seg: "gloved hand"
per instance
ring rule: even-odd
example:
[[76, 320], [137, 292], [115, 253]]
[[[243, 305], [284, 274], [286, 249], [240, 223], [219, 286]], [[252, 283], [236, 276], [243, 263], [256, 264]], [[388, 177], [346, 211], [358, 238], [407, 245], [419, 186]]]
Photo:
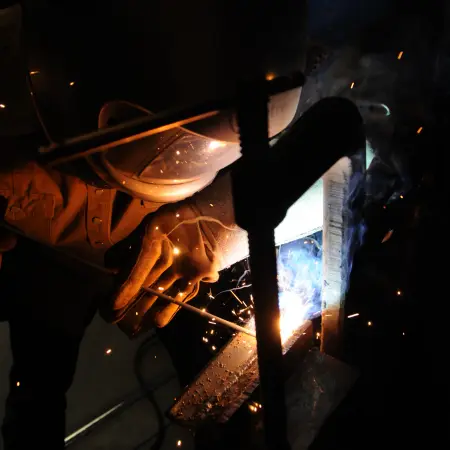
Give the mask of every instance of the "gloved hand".
[[[218, 280], [220, 270], [247, 254], [246, 232], [235, 225], [229, 177], [224, 176], [200, 193], [180, 203], [168, 205], [154, 214], [146, 218], [139, 229], [134, 232], [130, 237], [111, 248], [106, 256], [107, 266], [121, 266], [117, 279], [117, 286], [107, 306], [103, 309], [102, 314], [105, 319], [112, 322], [119, 322], [119, 326], [128, 334], [134, 334], [141, 328], [144, 317], [146, 325], [161, 327], [166, 326], [180, 308], [176, 305], [168, 303], [142, 291], [141, 287], [150, 287], [187, 302], [197, 295], [201, 282], [213, 283]], [[243, 254], [238, 256], [229, 254], [236, 248], [243, 249]], [[242, 241], [243, 245], [236, 244]]]

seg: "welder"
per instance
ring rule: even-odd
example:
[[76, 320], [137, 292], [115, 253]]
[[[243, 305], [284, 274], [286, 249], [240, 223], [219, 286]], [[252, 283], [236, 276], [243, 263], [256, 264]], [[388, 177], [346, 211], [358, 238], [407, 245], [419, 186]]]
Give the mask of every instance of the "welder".
[[[27, 448], [34, 444], [49, 448], [62, 448], [64, 440], [65, 393], [73, 380], [80, 340], [99, 307], [104, 318], [133, 336], [144, 326], [165, 327], [179, 307], [157, 302], [155, 297], [140, 294], [142, 285], [170, 293], [185, 302], [197, 295], [200, 282], [216, 282], [219, 270], [237, 260], [232, 251], [239, 249], [243, 258], [247, 253], [246, 234], [234, 224], [229, 176], [225, 174], [212, 182], [219, 171], [240, 157], [235, 118], [228, 113], [189, 129], [179, 127], [106, 152], [51, 169], [36, 163], [37, 149], [92, 130], [114, 126], [128, 120], [215, 95], [221, 81], [232, 78], [233, 67], [220, 67], [211, 43], [205, 42], [200, 29], [189, 38], [192, 45], [198, 45], [198, 53], [184, 52], [166, 35], [167, 19], [174, 17], [167, 2], [137, 2], [131, 9], [126, 2], [111, 2], [108, 6], [79, 2], [0, 2], [0, 138], [2, 162], [0, 176], [1, 215], [7, 227], [1, 228], [1, 314], [9, 323], [13, 361], [3, 431], [6, 449]], [[298, 88], [270, 98], [269, 136], [278, 135], [293, 120], [301, 94]], [[302, 67], [304, 31], [293, 18], [290, 24], [278, 22], [279, 39], [291, 43], [292, 70]], [[119, 261], [122, 267], [117, 276], [99, 273], [95, 266], [104, 265], [106, 258], [113, 267]], [[191, 73], [189, 67], [210, 61], [210, 66], [202, 79], [200, 70]], [[195, 22], [209, 27], [201, 8], [196, 8]], [[288, 70], [274, 58], [270, 67], [274, 73]], [[177, 20], [185, 21], [187, 12], [178, 11]]]

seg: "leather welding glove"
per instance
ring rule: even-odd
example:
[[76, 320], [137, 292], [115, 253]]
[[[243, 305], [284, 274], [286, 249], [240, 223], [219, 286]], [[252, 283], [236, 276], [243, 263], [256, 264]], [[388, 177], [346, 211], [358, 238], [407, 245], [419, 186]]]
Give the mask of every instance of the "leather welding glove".
[[[141, 287], [150, 287], [161, 292], [168, 292], [179, 300], [186, 302], [197, 296], [201, 282], [214, 283], [219, 279], [219, 271], [247, 255], [246, 232], [235, 225], [231, 193], [231, 181], [229, 175], [225, 175], [215, 180], [213, 184], [191, 198], [179, 203], [166, 206], [144, 220], [141, 227], [127, 239], [113, 247], [107, 254], [107, 265], [114, 265], [114, 257], [125, 262], [117, 277], [117, 286], [109, 303], [109, 313], [103, 312], [103, 317], [112, 322], [119, 322], [119, 326], [128, 334], [135, 334], [141, 327], [144, 317], [147, 326], [165, 327], [180, 308], [176, 305], [168, 303], [154, 296], [141, 291]], [[237, 248], [243, 255], [231, 255]]]

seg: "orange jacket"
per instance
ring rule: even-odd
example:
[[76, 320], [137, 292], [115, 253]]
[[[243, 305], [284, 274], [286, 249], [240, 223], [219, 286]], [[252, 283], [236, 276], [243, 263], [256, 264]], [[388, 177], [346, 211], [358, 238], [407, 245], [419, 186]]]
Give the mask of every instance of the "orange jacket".
[[5, 221], [33, 240], [56, 247], [65, 252], [97, 264], [103, 264], [104, 252], [115, 243], [127, 237], [140, 223], [146, 215], [155, 211], [161, 205], [127, 197], [124, 207], [114, 211], [114, 203], [119, 194], [116, 189], [101, 189], [88, 184], [76, 177], [63, 174], [61, 172], [44, 168], [35, 163], [29, 163], [8, 173], [0, 173], [0, 196], [7, 199], [7, 207], [4, 217]]

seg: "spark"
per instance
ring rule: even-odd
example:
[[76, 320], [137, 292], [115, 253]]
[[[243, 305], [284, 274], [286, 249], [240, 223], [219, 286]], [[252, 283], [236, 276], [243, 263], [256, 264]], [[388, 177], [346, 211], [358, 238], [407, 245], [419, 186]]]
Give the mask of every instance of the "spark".
[[214, 207], [214, 204], [210, 203], [210, 205], [209, 203], [210, 207]]
[[212, 345], [214, 346], [211, 347], [214, 352], [216, 350], [216, 346]]
[[202, 312], [206, 312], [206, 308], [202, 308], [201, 310]]
[[36, 70], [35, 71], [31, 71], [30, 74], [31, 75], [36, 75], [40, 73], [40, 71]]
[[177, 447], [181, 447], [182, 446], [182, 442], [183, 441], [179, 440], [177, 442]]
[[401, 200], [402, 199], [405, 197], [402, 195], [399, 196]]
[[402, 291], [401, 290], [397, 290], [396, 294], [398, 295], [396, 296], [401, 296], [402, 295]]
[[211, 329], [210, 332], [211, 335], [214, 335], [214, 329]]
[[159, 230], [159, 226], [157, 226], [156, 225], [155, 230]]
[[178, 155], [180, 155], [180, 151], [177, 150], [176, 153]]
[[423, 127], [419, 127], [416, 133], [419, 134], [423, 131]]
[[355, 82], [352, 82], [350, 88], [351, 89], [353, 89], [355, 85]]
[[178, 213], [176, 213], [176, 217], [179, 218], [180, 216], [180, 214]]
[[174, 255], [179, 255], [180, 253], [180, 249], [178, 247], [174, 247], [173, 251]]
[[216, 325], [216, 323], [212, 321], [209, 321], [207, 322], [213, 325]]
[[397, 58], [399, 61], [402, 57], [404, 52], [402, 51], [400, 51], [397, 56]]
[[159, 289], [157, 290], [163, 291], [164, 289], [165, 288], [161, 286], [157, 288]]
[[184, 296], [184, 292], [181, 291], [177, 294], [180, 296]]
[[381, 242], [382, 243], [384, 243], [390, 239], [394, 231], [393, 229], [392, 229], [388, 231]]
[[20, 381], [17, 381], [16, 384], [17, 387], [20, 387]]
[[316, 339], [319, 339], [321, 335], [321, 333], [320, 332], [316, 332]]
[[208, 338], [206, 337], [204, 337], [202, 338], [203, 342], [207, 343], [208, 342]]
[[75, 85], [75, 81], [71, 81], [69, 84], [69, 86], [74, 86]]
[[361, 314], [357, 313], [353, 313], [355, 314], [352, 314], [346, 317], [350, 319], [351, 318], [357, 317]]
[[0, 104], [0, 108], [3, 109], [7, 108], [6, 107], [6, 105], [4, 104]]
[[140, 314], [137, 312], [135, 312], [135, 315], [138, 316]]
[[110, 348], [108, 348], [105, 352], [106, 355], [110, 355], [112, 353], [112, 349]]
[[372, 322], [370, 321], [368, 321], [367, 325], [370, 326], [372, 326]]
[[214, 299], [214, 297], [212, 293], [212, 289], [211, 288], [207, 294], [208, 298], [213, 299]]
[[161, 169], [160, 168], [160, 173], [163, 174], [165, 172]]
[[249, 410], [253, 413], [256, 413], [258, 409], [257, 407], [251, 404], [248, 405]]

